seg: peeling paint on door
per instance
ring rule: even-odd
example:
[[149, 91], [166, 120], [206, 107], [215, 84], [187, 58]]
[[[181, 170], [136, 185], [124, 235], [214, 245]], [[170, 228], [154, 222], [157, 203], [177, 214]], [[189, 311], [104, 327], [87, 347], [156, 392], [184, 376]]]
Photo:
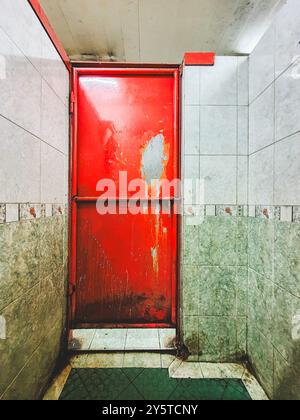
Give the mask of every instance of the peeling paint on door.
[[168, 161], [168, 157], [165, 153], [165, 140], [163, 134], [159, 134], [150, 140], [142, 152], [141, 170], [142, 177], [150, 186], [153, 180], [160, 180], [163, 176], [166, 164]]

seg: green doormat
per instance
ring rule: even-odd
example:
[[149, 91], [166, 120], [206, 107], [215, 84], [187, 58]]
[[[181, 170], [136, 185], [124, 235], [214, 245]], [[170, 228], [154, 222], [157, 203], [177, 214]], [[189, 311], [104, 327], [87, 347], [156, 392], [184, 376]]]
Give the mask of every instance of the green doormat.
[[250, 396], [241, 380], [229, 379], [222, 379], [218, 380], [208, 379], [176, 379], [170, 378], [167, 369], [136, 369], [73, 369], [61, 395], [60, 400], [128, 400], [144, 400], [149, 401], [153, 400], [170, 401], [182, 400], [180, 401], [223, 400], [251, 400]]

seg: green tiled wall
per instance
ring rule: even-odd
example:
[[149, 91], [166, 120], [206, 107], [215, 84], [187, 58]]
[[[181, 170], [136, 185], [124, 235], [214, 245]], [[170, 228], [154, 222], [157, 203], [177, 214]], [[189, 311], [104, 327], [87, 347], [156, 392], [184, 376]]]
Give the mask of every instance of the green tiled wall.
[[183, 237], [184, 238], [182, 275], [183, 285], [183, 321], [184, 341], [191, 353], [190, 360], [211, 361], [235, 361], [244, 357], [246, 353], [246, 333], [248, 266], [248, 253], [247, 249], [248, 223], [247, 218], [207, 216], [198, 226], [189, 226], [185, 219]]
[[183, 323], [184, 341], [191, 353], [190, 360], [219, 362], [224, 361], [235, 361], [247, 355], [265, 389], [272, 398], [300, 398], [300, 224], [257, 218], [206, 217], [200, 226], [188, 226], [185, 222], [183, 230], [184, 243], [182, 272], [183, 290]]
[[273, 220], [249, 219], [249, 320], [248, 351], [250, 359], [262, 383], [271, 397], [282, 399], [300, 399], [300, 252], [300, 224]]
[[0, 381], [0, 399], [33, 399], [39, 396], [47, 382], [54, 368], [60, 349], [66, 313], [66, 281], [67, 277], [66, 264], [67, 259], [66, 222], [64, 216], [60, 216], [0, 225], [0, 315], [6, 319], [7, 336], [5, 340], [0, 340], [0, 366], [6, 366], [1, 370]]

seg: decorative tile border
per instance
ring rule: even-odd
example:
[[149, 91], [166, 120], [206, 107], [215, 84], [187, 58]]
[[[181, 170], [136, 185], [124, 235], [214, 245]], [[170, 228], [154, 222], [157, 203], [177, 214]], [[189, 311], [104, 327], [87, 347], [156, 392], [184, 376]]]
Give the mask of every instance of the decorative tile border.
[[191, 218], [202, 217], [202, 219], [206, 216], [215, 217], [213, 216], [222, 217], [250, 217], [271, 220], [275, 220], [294, 223], [300, 223], [300, 206], [270, 206], [256, 205], [258, 206], [250, 205], [225, 205], [188, 205], [184, 206], [184, 215]]
[[281, 208], [278, 206], [256, 206], [255, 217], [258, 218], [271, 219], [280, 220], [281, 214]]
[[292, 214], [292, 221], [296, 223], [300, 223], [300, 206], [295, 206], [297, 207], [293, 207]]
[[66, 204], [37, 204], [29, 203], [13, 204], [7, 203], [5, 204], [0, 204], [0, 224], [10, 223], [29, 220], [36, 220], [42, 218], [65, 215], [67, 212], [67, 208], [68, 208]]

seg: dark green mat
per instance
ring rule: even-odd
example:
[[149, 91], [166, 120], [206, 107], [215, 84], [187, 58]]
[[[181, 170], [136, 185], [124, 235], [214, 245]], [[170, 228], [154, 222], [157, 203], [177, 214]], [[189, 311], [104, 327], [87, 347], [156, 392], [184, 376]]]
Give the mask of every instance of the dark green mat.
[[127, 369], [73, 369], [61, 395], [60, 400], [143, 400], [152, 401], [150, 400], [174, 401], [179, 400], [184, 401], [192, 400], [196, 401], [203, 400], [251, 400], [250, 396], [241, 380], [229, 379], [216, 380], [210, 379], [174, 379], [169, 377], [167, 369]]

